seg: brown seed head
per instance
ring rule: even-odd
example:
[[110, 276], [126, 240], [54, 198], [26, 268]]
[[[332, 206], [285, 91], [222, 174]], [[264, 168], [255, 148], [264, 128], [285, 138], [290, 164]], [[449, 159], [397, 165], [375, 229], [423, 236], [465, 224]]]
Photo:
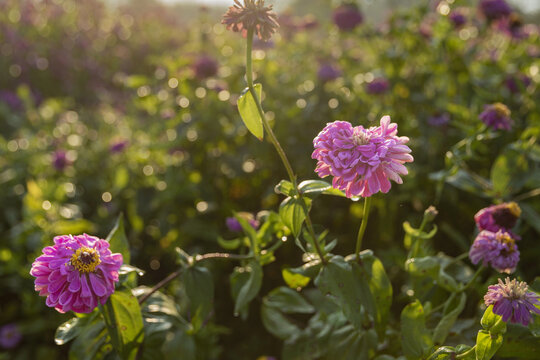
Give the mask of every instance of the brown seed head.
[[241, 32], [243, 36], [247, 35], [248, 30], [253, 29], [254, 32], [261, 40], [268, 41], [279, 26], [277, 20], [277, 16], [272, 10], [272, 5], [266, 7], [263, 0], [244, 0], [244, 4], [242, 5], [239, 0], [234, 0], [234, 5], [230, 7], [224, 15], [221, 23], [226, 25], [227, 29], [237, 32]]

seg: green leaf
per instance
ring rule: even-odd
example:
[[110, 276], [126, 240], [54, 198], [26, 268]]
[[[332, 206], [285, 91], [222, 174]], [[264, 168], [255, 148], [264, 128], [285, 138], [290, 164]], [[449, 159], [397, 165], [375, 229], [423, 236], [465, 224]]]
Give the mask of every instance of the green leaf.
[[123, 258], [123, 263], [128, 264], [130, 263], [130, 258], [129, 243], [125, 234], [123, 216], [124, 215], [120, 214], [117, 219], [116, 223], [111, 231], [108, 235], [106, 239], [110, 244], [110, 248], [111, 252], [116, 253], [122, 254]]
[[163, 351], [164, 358], [168, 360], [175, 360], [179, 359], [186, 360], [196, 360], [196, 346], [195, 341], [192, 335], [188, 334], [183, 327], [175, 332], [173, 336], [167, 338], [162, 347]]
[[321, 270], [319, 274], [315, 280], [315, 284], [323, 294], [333, 299], [341, 308], [343, 312], [350, 322], [357, 328], [361, 328], [363, 320], [361, 309], [363, 297], [367, 295], [367, 286], [360, 286], [361, 283], [354, 272], [351, 264], [347, 263], [341, 256], [333, 256], [330, 260]]
[[104, 317], [108, 332], [114, 347], [117, 351], [118, 355], [125, 359], [135, 359], [139, 347], [142, 343], [144, 336], [143, 321], [139, 304], [136, 297], [130, 292], [126, 291], [117, 291], [110, 296], [106, 304], [102, 306], [102, 313]]
[[288, 196], [292, 196], [296, 195], [296, 190], [291, 182], [287, 180], [282, 180], [274, 187], [274, 191], [279, 194], [282, 194]]
[[533, 207], [528, 204], [522, 203], [518, 204], [522, 210], [522, 218], [540, 234], [540, 215], [535, 211]]
[[261, 317], [264, 327], [273, 335], [283, 340], [285, 340], [292, 337], [296, 334], [300, 332], [300, 329], [286, 318], [281, 311], [274, 307], [267, 305], [263, 303], [261, 310]]
[[455, 359], [455, 355], [456, 353], [454, 347], [444, 346], [439, 348], [427, 359], [430, 360], [451, 360]]
[[429, 332], [427, 329], [425, 324], [426, 316], [420, 301], [416, 300], [416, 301], [407, 305], [403, 310], [401, 314], [401, 341], [404, 354], [410, 357], [417, 359], [422, 358], [433, 345]]
[[237, 317], [241, 310], [245, 308], [255, 297], [259, 292], [262, 282], [263, 274], [261, 266], [256, 260], [251, 261], [247, 267], [243, 268], [243, 272], [247, 272], [248, 276], [237, 277], [237, 281], [232, 281], [233, 296], [235, 299], [235, 304], [234, 313]]
[[488, 360], [492, 358], [501, 346], [503, 342], [503, 336], [499, 334], [492, 334], [488, 331], [484, 330], [478, 332], [476, 343], [476, 360]]
[[193, 317], [198, 317], [201, 324], [211, 312], [214, 298], [214, 287], [212, 274], [210, 272], [207, 268], [199, 266], [193, 266], [184, 270], [182, 274], [182, 279], [185, 288], [186, 294], [190, 301], [190, 311]]
[[113, 349], [111, 345], [107, 343], [107, 330], [103, 321], [100, 320], [96, 315], [87, 325], [83, 327], [78, 335], [70, 346], [69, 355], [69, 359], [84, 360], [96, 360], [103, 359], [107, 353], [110, 353]]
[[58, 327], [56, 331], [54, 340], [57, 345], [62, 345], [68, 342], [77, 336], [81, 331], [82, 326], [80, 323], [82, 322], [79, 318], [75, 317], [65, 322]]
[[307, 215], [305, 210], [309, 211], [311, 204], [311, 200], [304, 197], [300, 199], [288, 197], [281, 203], [279, 213], [283, 222], [291, 231], [296, 238], [300, 234], [303, 223]]
[[310, 277], [304, 276], [304, 275], [292, 272], [290, 269], [283, 269], [282, 272], [282, 276], [285, 282], [289, 287], [294, 289], [298, 288], [302, 288], [306, 286], [307, 286], [310, 281]]
[[361, 302], [364, 307], [373, 320], [379, 337], [383, 338], [392, 300], [392, 288], [390, 280], [388, 278], [383, 265], [379, 259], [373, 255], [372, 250], [366, 250], [360, 253], [360, 262], [356, 262], [356, 256], [349, 256], [345, 259], [351, 264], [354, 274], [362, 293]]
[[269, 307], [275, 308], [284, 313], [312, 313], [315, 311], [314, 307], [310, 304], [296, 291], [292, 289], [285, 287], [278, 287], [270, 292], [264, 299], [264, 304]]
[[329, 189], [332, 188], [331, 184], [321, 180], [308, 180], [301, 182], [298, 187], [299, 191], [303, 194], [309, 194], [313, 195], [320, 194]]
[[508, 324], [508, 329], [504, 337], [504, 342], [497, 352], [497, 356], [503, 358], [507, 358], [536, 359], [540, 358], [540, 340], [532, 334], [526, 327], [519, 325], [512, 324]]
[[[258, 110], [257, 104], [251, 93], [247, 87], [239, 98], [237, 102], [238, 109], [242, 119], [245, 125], [252, 134], [260, 140], [262, 140], [264, 135], [264, 131], [261, 117]], [[259, 101], [261, 101], [262, 97], [262, 88], [261, 84], [255, 84], [254, 87], [256, 93]]]
[[230, 240], [223, 239], [221, 236], [218, 236], [217, 241], [219, 245], [223, 248], [227, 250], [234, 250], [238, 248], [242, 243], [242, 239], [238, 238]]
[[482, 317], [481, 322], [482, 327], [486, 330], [493, 334], [504, 334], [506, 331], [506, 323], [501, 320], [501, 316], [493, 313], [493, 305], [489, 305], [486, 309]]
[[427, 256], [425, 257], [421, 257], [411, 258], [406, 261], [405, 266], [405, 270], [415, 276], [430, 276], [435, 279], [438, 277], [440, 265], [440, 259], [434, 256]]
[[527, 179], [526, 175], [529, 169], [528, 161], [525, 155], [513, 149], [506, 149], [502, 154], [497, 157], [491, 169], [491, 181], [493, 185], [493, 189], [497, 197], [503, 197], [514, 193], [520, 190], [525, 183]]
[[465, 293], [461, 293], [457, 299], [454, 292], [445, 304], [442, 318], [439, 322], [434, 330], [434, 333], [432, 339], [435, 344], [443, 344], [447, 336], [458, 317], [463, 310], [466, 303], [466, 297]]

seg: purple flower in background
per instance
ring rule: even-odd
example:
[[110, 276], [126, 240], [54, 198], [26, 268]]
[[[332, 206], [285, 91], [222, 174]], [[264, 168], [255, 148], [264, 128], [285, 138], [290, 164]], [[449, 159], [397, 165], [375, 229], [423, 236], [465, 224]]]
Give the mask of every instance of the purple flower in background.
[[397, 124], [391, 123], [390, 116], [384, 116], [380, 121], [380, 126], [367, 129], [362, 126], [353, 127], [349, 122], [337, 121], [328, 124], [317, 136], [313, 141], [315, 149], [311, 157], [319, 161], [315, 170], [320, 177], [333, 176], [333, 187], [342, 190], [350, 198], [356, 196], [368, 197], [380, 191], [387, 193], [391, 187], [390, 179], [401, 185], [402, 181], [400, 176], [409, 173], [403, 163], [413, 161], [410, 148], [405, 145], [410, 138], [397, 136]]
[[[226, 225], [230, 231], [235, 232], [242, 232], [243, 230], [241, 225], [239, 221], [234, 217], [227, 217], [226, 220]], [[260, 225], [258, 220], [256, 220], [254, 216], [250, 213], [244, 212], [238, 212], [237, 215], [238, 216], [244, 219], [255, 229], [257, 229]]]
[[496, 270], [500, 272], [511, 273], [515, 270], [520, 258], [520, 253], [517, 247], [514, 237], [509, 233], [501, 230], [497, 232], [483, 230], [478, 234], [471, 247], [469, 253], [469, 257], [472, 263], [476, 265], [481, 261], [484, 266], [490, 265]]
[[216, 60], [206, 55], [202, 55], [194, 62], [193, 67], [196, 77], [200, 79], [204, 79], [216, 75], [218, 70], [218, 64]]
[[467, 19], [465, 15], [462, 10], [458, 9], [452, 11], [449, 15], [449, 19], [453, 24], [455, 28], [460, 28], [467, 23]]
[[521, 210], [519, 206], [515, 201], [491, 206], [482, 209], [475, 214], [474, 218], [479, 230], [488, 230], [494, 232], [501, 230], [508, 231], [514, 227], [521, 214]]
[[363, 22], [363, 15], [355, 4], [344, 4], [335, 9], [332, 16], [334, 24], [342, 31], [351, 31]]
[[16, 111], [21, 110], [23, 105], [21, 100], [20, 99], [15, 93], [10, 91], [9, 91], [4, 90], [0, 91], [0, 103], [5, 103], [12, 111]]
[[380, 78], [376, 78], [371, 82], [366, 84], [366, 91], [370, 94], [382, 94], [388, 91], [390, 87], [388, 80], [382, 77], [378, 77]]
[[305, 30], [307, 31], [315, 29], [319, 26], [319, 23], [316, 17], [311, 14], [307, 14], [309, 15], [304, 16], [301, 22], [300, 27]]
[[505, 80], [505, 85], [511, 93], [515, 94], [520, 92], [528, 87], [531, 83], [531, 79], [527, 76], [524, 74], [518, 74], [513, 76], [509, 75]]
[[119, 140], [114, 142], [110, 145], [109, 150], [112, 153], [119, 153], [124, 151], [128, 144], [128, 141], [126, 140]]
[[507, 277], [504, 282], [498, 278], [498, 284], [489, 286], [486, 294], [484, 300], [486, 306], [493, 305], [493, 313], [502, 316], [503, 322], [520, 323], [527, 327], [533, 316], [530, 312], [540, 314], [540, 310], [534, 305], [540, 305], [540, 297], [535, 293], [528, 290], [528, 285], [524, 282], [519, 282], [515, 279], [511, 280]]
[[511, 8], [505, 0], [481, 0], [479, 5], [481, 13], [489, 20], [495, 20], [506, 17], [511, 14], [512, 10]]
[[336, 67], [330, 64], [323, 64], [319, 66], [318, 73], [317, 72], [318, 77], [321, 82], [327, 82], [332, 81], [336, 79], [341, 76], [341, 71]]
[[53, 157], [52, 162], [56, 170], [60, 171], [64, 170], [66, 166], [67, 166], [71, 163], [67, 157], [67, 155], [66, 151], [62, 150], [58, 150], [53, 153]]
[[118, 271], [123, 261], [122, 255], [118, 253], [110, 253], [108, 241], [84, 234], [75, 236], [70, 235], [56, 236], [54, 240], [55, 245], [45, 247], [42, 255], [37, 258], [32, 265], [30, 274], [35, 277], [35, 290], [39, 292], [39, 296], [47, 296], [46, 305], [53, 308], [62, 313], [73, 311], [79, 313], [90, 313], [100, 304], [104, 304], [115, 289], [115, 284], [118, 280]]
[[5, 349], [11, 349], [17, 346], [22, 339], [22, 335], [17, 325], [12, 323], [2, 326], [0, 329], [0, 346]]
[[498, 102], [493, 104], [484, 106], [484, 110], [479, 116], [480, 120], [481, 120], [487, 125], [496, 130], [503, 129], [508, 131], [512, 128], [513, 121], [510, 117], [511, 113], [507, 106], [503, 104]]
[[437, 127], [441, 127], [447, 125], [450, 121], [450, 115], [447, 113], [438, 113], [440, 114], [435, 114], [429, 117], [428, 119], [428, 123], [432, 126]]

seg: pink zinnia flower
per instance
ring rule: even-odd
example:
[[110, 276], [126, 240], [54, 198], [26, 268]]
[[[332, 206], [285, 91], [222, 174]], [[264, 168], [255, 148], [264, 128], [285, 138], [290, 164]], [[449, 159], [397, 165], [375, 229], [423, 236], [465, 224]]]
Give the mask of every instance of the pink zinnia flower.
[[113, 254], [109, 249], [109, 242], [95, 237], [84, 234], [75, 236], [69, 235], [58, 236], [54, 238], [55, 245], [45, 247], [42, 254], [33, 262], [30, 274], [35, 277], [35, 289], [42, 296], [47, 296], [46, 302], [47, 306], [52, 307], [62, 313], [69, 311], [80, 313], [91, 313], [100, 304], [104, 304], [115, 289], [115, 284], [118, 280], [118, 271], [123, 261], [122, 255], [118, 253]]
[[494, 232], [501, 230], [508, 231], [514, 227], [521, 214], [521, 210], [518, 204], [514, 202], [510, 202], [491, 206], [482, 209], [475, 214], [474, 218], [479, 230], [488, 230]]
[[409, 137], [397, 137], [397, 124], [391, 123], [390, 116], [383, 116], [380, 121], [380, 126], [367, 129], [362, 126], [353, 127], [349, 122], [337, 121], [328, 124], [313, 141], [315, 149], [311, 158], [318, 160], [316, 171], [320, 177], [333, 176], [333, 187], [345, 191], [346, 196], [350, 198], [356, 196], [368, 197], [380, 191], [387, 193], [391, 187], [390, 179], [401, 185], [402, 181], [400, 176], [409, 173], [403, 163], [413, 161], [410, 148], [404, 144], [409, 141]]
[[503, 231], [494, 232], [486, 230], [482, 230], [478, 235], [471, 246], [469, 253], [469, 258], [473, 264], [477, 264], [481, 261], [484, 266], [489, 265], [499, 272], [510, 273], [514, 272], [520, 258], [520, 253], [516, 244], [515, 239], [510, 233]]
[[528, 285], [524, 282], [519, 282], [514, 279], [512, 281], [507, 277], [504, 282], [498, 278], [498, 284], [489, 286], [488, 291], [484, 297], [486, 306], [493, 305], [493, 313], [501, 316], [504, 322], [510, 321], [512, 323], [520, 323], [527, 326], [532, 318], [531, 311], [540, 315], [540, 310], [534, 305], [540, 305], [539, 296], [535, 293], [528, 290]]

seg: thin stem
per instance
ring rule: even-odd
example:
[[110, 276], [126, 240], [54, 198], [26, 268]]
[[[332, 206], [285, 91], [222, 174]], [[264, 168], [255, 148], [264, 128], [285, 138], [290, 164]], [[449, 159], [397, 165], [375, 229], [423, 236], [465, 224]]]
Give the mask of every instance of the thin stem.
[[183, 268], [181, 268], [170, 274], [153, 287], [149, 292], [142, 296], [139, 300], [139, 304], [143, 303], [154, 293], [169, 283], [181, 274], [183, 270]]
[[537, 188], [530, 191], [520, 195], [516, 196], [513, 200], [517, 202], [524, 200], [528, 198], [540, 195], [540, 188]]
[[468, 289], [474, 282], [478, 277], [483, 270], [485, 268], [482, 266], [480, 266], [475, 273], [469, 282], [463, 287], [459, 290], [456, 292], [460, 293]]
[[355, 251], [357, 258], [358, 262], [360, 259], [360, 254], [362, 243], [363, 237], [367, 226], [371, 204], [371, 197], [366, 197], [364, 203], [364, 207], [362, 221], [359, 230], [357, 238], [356, 247], [356, 251]]
[[465, 252], [456, 257], [445, 266], [445, 268], [468, 257], [469, 253], [467, 252]]
[[[249, 29], [247, 35], [246, 69], [246, 78], [249, 91], [254, 99], [265, 131], [268, 135], [270, 141], [275, 148], [285, 168], [291, 182], [296, 190], [297, 188], [297, 178], [287, 157], [285, 152], [281, 146], [266, 118], [259, 98], [254, 88], [252, 65], [252, 53], [253, 29]], [[313, 240], [312, 244], [316, 250], [323, 264], [326, 263], [323, 250], [321, 248], [316, 237], [307, 207], [302, 201], [301, 203], [306, 217], [305, 221], [309, 232]], [[303, 194], [298, 193], [299, 198], [301, 198]]]
[[472, 348], [463, 353], [456, 356], [456, 359], [462, 359], [466, 358], [470, 355], [474, 353], [476, 348], [476, 346], [475, 344]]
[[211, 259], [221, 259], [240, 260], [245, 260], [252, 259], [255, 257], [252, 255], [243, 255], [224, 253], [208, 253], [206, 254], [200, 255], [196, 255], [194, 259], [197, 262], [204, 260]]

